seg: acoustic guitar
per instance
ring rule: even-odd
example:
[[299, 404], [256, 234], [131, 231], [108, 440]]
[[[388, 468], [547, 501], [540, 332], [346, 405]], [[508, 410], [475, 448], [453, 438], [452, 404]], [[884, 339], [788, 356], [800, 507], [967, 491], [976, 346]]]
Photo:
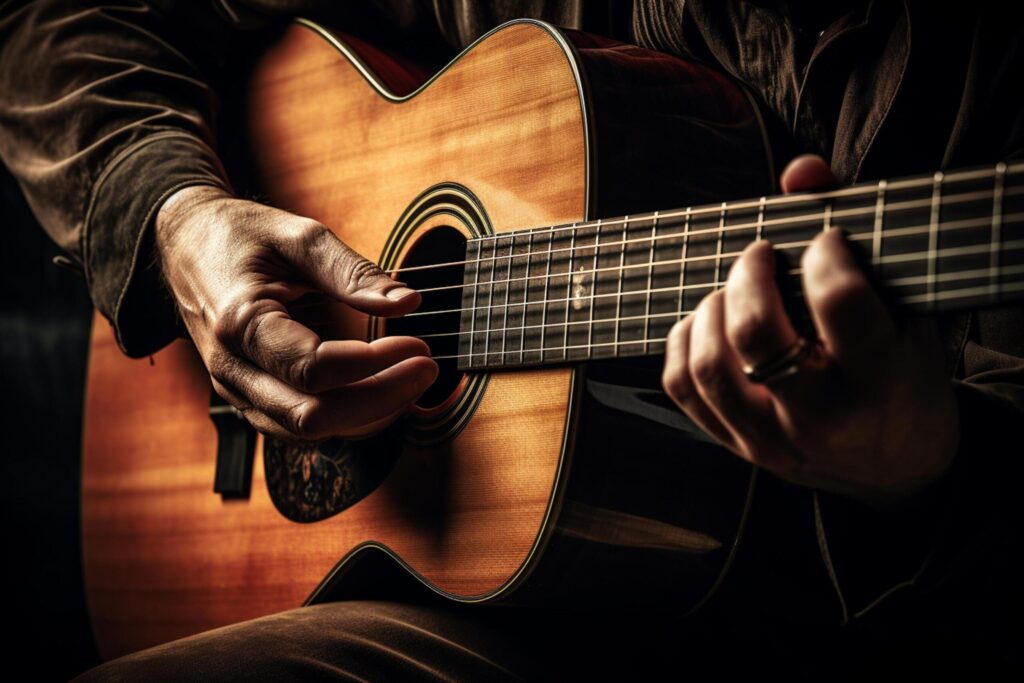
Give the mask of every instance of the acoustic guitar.
[[798, 255], [816, 231], [842, 225], [894, 305], [929, 311], [989, 305], [1017, 298], [1024, 289], [1023, 164], [869, 183], [818, 194], [773, 196], [776, 170], [756, 104], [741, 87], [706, 66], [529, 20], [509, 23], [485, 35], [437, 74], [302, 20], [266, 53], [252, 75], [246, 122], [254, 173], [272, 204], [327, 224], [347, 244], [423, 294], [422, 307], [405, 318], [381, 321], [315, 298], [297, 302], [292, 313], [327, 337], [414, 335], [427, 341], [442, 372], [406, 417], [373, 439], [291, 443], [257, 436], [229, 407], [212, 398], [208, 376], [191, 343], [181, 339], [147, 361], [124, 358], [104, 320], [95, 320], [89, 367], [83, 454], [83, 541], [87, 597], [96, 639], [105, 657], [306, 603], [413, 588], [462, 603], [672, 599], [684, 610], [696, 606], [720, 583], [738, 546], [755, 479], [753, 470], [700, 435], [658, 390], [659, 359], [668, 329], [722, 282], [739, 252], [751, 239], [768, 238], [788, 265], [780, 277], [800, 318]]

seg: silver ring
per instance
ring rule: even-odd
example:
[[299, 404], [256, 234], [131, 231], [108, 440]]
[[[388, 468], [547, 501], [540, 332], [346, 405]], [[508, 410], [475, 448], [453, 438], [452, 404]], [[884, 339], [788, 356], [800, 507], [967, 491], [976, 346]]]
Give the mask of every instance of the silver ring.
[[774, 358], [754, 366], [744, 366], [743, 371], [750, 382], [766, 384], [797, 373], [803, 361], [810, 353], [814, 346], [804, 337], [799, 337], [791, 346]]

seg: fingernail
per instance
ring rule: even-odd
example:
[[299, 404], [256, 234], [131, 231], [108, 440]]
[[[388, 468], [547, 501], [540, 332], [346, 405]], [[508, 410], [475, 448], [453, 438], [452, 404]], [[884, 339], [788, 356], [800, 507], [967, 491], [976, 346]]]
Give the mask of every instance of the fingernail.
[[415, 293], [415, 291], [407, 287], [397, 287], [386, 292], [384, 296], [394, 301], [399, 301]]

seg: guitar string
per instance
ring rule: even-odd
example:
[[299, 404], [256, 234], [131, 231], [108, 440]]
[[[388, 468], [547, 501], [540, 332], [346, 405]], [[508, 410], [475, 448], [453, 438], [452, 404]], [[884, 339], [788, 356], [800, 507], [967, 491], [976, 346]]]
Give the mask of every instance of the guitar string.
[[[414, 335], [417, 339], [424, 339], [457, 336], [465, 334], [486, 334], [512, 332], [522, 330], [553, 327], [558, 328], [568, 325], [573, 325], [608, 322], [613, 322], [630, 319], [645, 319], [645, 316], [632, 316], [628, 318], [610, 318], [590, 320], [565, 321], [540, 325], [527, 325], [478, 330], [471, 333], [460, 331]], [[682, 292], [683, 289], [719, 288], [725, 283], [707, 283], [623, 292], [620, 296], [627, 297], [633, 295]], [[977, 269], [973, 271], [965, 271], [934, 276], [940, 282], [969, 279], [985, 279], [992, 276], [987, 269]], [[929, 276], [916, 276], [899, 279], [913, 282], [887, 283], [892, 287], [907, 287], [927, 284]], [[523, 307], [523, 317], [536, 313], [528, 310], [530, 306], [536, 306], [547, 302], [516, 302], [508, 304], [509, 308]], [[1007, 267], [1009, 274], [1024, 274], [1024, 265]], [[595, 295], [587, 298], [600, 298], [620, 295], [616, 292]], [[803, 291], [795, 290], [788, 295], [798, 298], [803, 298]], [[574, 299], [550, 300], [553, 303], [570, 301]], [[668, 315], [668, 312], [646, 316], [653, 317]], [[682, 313], [688, 313], [693, 311], [682, 311]]]
[[[704, 209], [689, 208], [667, 213], [615, 218], [606, 220], [575, 223], [563, 226], [536, 228], [474, 238], [471, 243], [483, 245], [484, 240], [512, 239], [522, 235], [550, 235], [556, 232], [647, 220], [683, 217], [691, 221], [703, 214], [731, 212], [749, 208], [759, 208], [763, 205], [760, 201], [723, 207], [718, 205]], [[758, 223], [744, 223], [651, 237], [637, 238], [632, 240], [586, 245], [607, 247], [646, 241], [675, 238], [687, 234], [691, 236], [706, 234], [717, 235], [722, 232], [754, 228]], [[492, 261], [499, 258], [512, 258], [525, 254], [508, 254], [504, 255], [400, 268], [389, 271], [393, 274], [439, 269]], [[971, 201], [988, 200], [994, 196], [994, 190], [987, 189], [971, 193], [948, 194], [940, 200], [940, 207]], [[824, 211], [797, 216], [759, 221], [764, 226], [819, 222], [824, 219], [828, 212]], [[890, 214], [900, 211], [932, 206], [932, 198], [908, 201], [885, 205], [886, 212]], [[869, 208], [854, 208], [831, 212], [831, 219], [874, 215], [878, 209], [874, 205]], [[796, 197], [801, 201], [830, 199], [834, 193]], [[1024, 188], [1014, 188], [1003, 191], [1003, 196], [1014, 196], [1024, 193]], [[878, 189], [864, 190], [858, 194], [875, 196]], [[535, 254], [542, 255], [569, 250], [561, 248]], [[772, 200], [762, 197], [764, 207], [772, 206]], [[890, 194], [894, 191], [890, 183], [886, 189]], [[1019, 170], [1024, 171], [1024, 162]], [[947, 200], [961, 198], [954, 201]]]
[[[643, 262], [625, 265], [567, 271], [563, 273], [533, 275], [467, 284], [463, 283], [415, 290], [421, 294], [489, 285], [526, 282], [530, 280], [588, 275], [604, 272], [617, 272], [637, 268], [650, 268], [672, 265], [687, 265], [698, 262], [715, 261], [737, 257], [743, 252], [734, 251], [720, 254], [710, 254], [651, 262]], [[984, 245], [940, 249], [935, 252], [929, 251], [908, 252], [901, 254], [884, 256], [872, 261], [872, 265], [885, 265], [891, 263], [930, 260], [934, 257], [947, 258], [973, 252], [964, 250], [991, 250], [993, 245], [990, 241]], [[938, 228], [948, 234], [953, 231], [981, 227], [992, 223], [989, 218], [939, 222]], [[929, 235], [936, 229], [931, 223], [891, 229], [889, 237], [901, 237]], [[475, 307], [467, 309], [462, 308], [408, 314], [409, 317], [481, 310], [488, 307]], [[781, 250], [801, 248], [810, 245], [809, 239], [795, 242], [773, 244], [774, 248]], [[867, 231], [848, 235], [847, 239], [853, 241], [867, 241], [876, 239], [873, 233]], [[1024, 211], [1002, 215], [1002, 222], [1024, 220]], [[1007, 242], [999, 246], [1004, 251], [1016, 249], [1015, 242]], [[293, 308], [316, 307], [319, 303], [294, 304]], [[522, 254], [517, 256], [529, 257], [548, 254], [552, 252], [538, 252], [534, 254]], [[684, 238], [689, 237], [684, 233], [678, 233], [670, 237]], [[791, 269], [787, 274], [798, 274], [798, 269]], [[587, 245], [579, 249], [589, 249], [594, 247]], [[546, 303], [551, 301], [536, 301], [535, 304]]]
[[[698, 217], [705, 214], [719, 214], [723, 211], [766, 208], [781, 204], [829, 200], [860, 195], [876, 196], [879, 185], [884, 185], [890, 193], [909, 189], [932, 188], [936, 181], [936, 173], [925, 177], [892, 181], [882, 181], [828, 191], [813, 193], [803, 192], [789, 195], [763, 196], [759, 198], [704, 205], [696, 208], [690, 207], [664, 213], [657, 211], [643, 214], [605, 219], [595, 219], [588, 221], [481, 236], [475, 241], [495, 240], [515, 234], [524, 234], [539, 230], [561, 231], [584, 227], [595, 227], [599, 224], [612, 225], [623, 222], [690, 215]], [[1006, 176], [1024, 172], [1024, 161], [1011, 164], [999, 163], [993, 167], [942, 175], [941, 183], [947, 185], [958, 182], [962, 183], [977, 180], [996, 180], [1002, 182]], [[985, 198], [992, 197], [996, 190], [987, 189], [980, 191], [987, 193]]]
[[[811, 223], [817, 224], [837, 217], [852, 218], [877, 214], [877, 208], [823, 211], [819, 214], [809, 214], [802, 216], [763, 220], [747, 223], [741, 223], [697, 230], [686, 230], [669, 234], [607, 242], [598, 242], [595, 234], [595, 243], [571, 247], [524, 253], [511, 253], [499, 255], [495, 253], [488, 257], [436, 265], [440, 268], [477, 263], [492, 263], [492, 269], [498, 266], [498, 260], [521, 258], [529, 256], [548, 256], [557, 253], [635, 244], [673, 239], [686, 239], [698, 236], [709, 235], [717, 240], [726, 232], [761, 229], [767, 227]], [[898, 211], [920, 208], [933, 208], [937, 203], [940, 208], [973, 201], [990, 200], [993, 196], [992, 192], [985, 191], [977, 193], [962, 193], [958, 195], [948, 195], [948, 199], [959, 198], [955, 201], [935, 202], [931, 199], [908, 201], [886, 207], [890, 215]], [[907, 228], [884, 228], [880, 229], [883, 238], [901, 237]], [[974, 219], [982, 222], [978, 225], [969, 227], [980, 227], [994, 223], [994, 218]], [[1024, 187], [1004, 193], [1011, 195], [1024, 194]], [[415, 269], [425, 269], [433, 266], [416, 266]], [[626, 222], [640, 220], [635, 218], [626, 218]], [[942, 225], [942, 229], [950, 229], [947, 225]], [[509, 248], [515, 247], [510, 241]]]
[[[804, 223], [820, 223], [825, 217], [854, 218], [876, 215], [879, 210], [875, 208], [847, 209], [836, 212], [824, 211], [820, 213], [719, 226], [697, 230], [688, 230], [667, 234], [609, 242], [599, 242], [599, 237], [595, 232], [593, 244], [582, 245], [573, 249], [590, 249], [629, 245], [643, 242], [696, 237], [707, 235], [717, 239], [724, 233], [768, 227], [788, 226]], [[544, 256], [570, 251], [568, 247], [525, 253], [513, 253], [497, 255], [495, 246], [495, 253], [488, 257], [402, 268], [390, 271], [394, 275], [405, 272], [432, 270], [479, 263], [490, 263], [497, 265], [498, 259], [512, 259], [529, 255]], [[995, 195], [988, 190], [977, 193], [963, 193], [959, 195], [948, 195], [949, 199], [964, 197], [955, 201], [940, 201], [940, 208], [973, 201], [989, 200]], [[932, 206], [932, 201], [928, 199], [908, 201], [886, 206], [885, 210], [890, 217], [896, 212]], [[522, 235], [542, 235], [552, 229], [540, 228], [523, 233], [503, 233], [497, 238], [511, 238]], [[900, 236], [893, 233], [903, 228], [882, 228], [878, 231], [880, 237]], [[1024, 194], [1024, 187], [1004, 192], [1004, 195], [1014, 196]], [[637, 222], [639, 218], [633, 217], [606, 223], [611, 224], [625, 220]], [[997, 217], [993, 216], [987, 223], [993, 222]], [[510, 241], [509, 247], [514, 248], [514, 243]], [[570, 229], [579, 227], [574, 224]]]
[[[555, 274], [555, 276], [570, 274], [574, 276], [636, 268], [699, 262], [735, 256], [742, 252], [729, 252], [722, 254], [711, 254], [663, 261], [635, 263], [622, 266], [611, 266], [600, 268], [578, 270]], [[984, 227], [993, 224], [990, 218], [978, 218], [942, 222], [938, 224], [938, 228], [948, 233], [957, 230]], [[923, 235], [930, 235], [933, 231], [933, 226], [924, 224], [891, 229], [888, 237], [893, 238]], [[529, 280], [546, 278], [548, 275], [529, 275], [521, 277], [474, 282], [472, 286], [476, 286], [523, 282]], [[458, 289], [465, 289], [469, 284], [455, 284], [435, 287], [421, 288], [415, 290], [421, 294]], [[806, 246], [810, 242], [800, 241], [788, 243], [772, 243], [775, 249], [791, 249]], [[847, 240], [874, 240], [873, 234], [866, 232], [847, 235]], [[1024, 220], [1024, 211], [1002, 216], [1003, 221]], [[533, 254], [517, 254], [516, 257], [542, 256], [562, 250], [555, 250], [551, 252], [540, 252]], [[583, 245], [572, 251], [577, 252], [594, 248], [599, 245]], [[691, 236], [684, 233], [678, 233], [671, 236], [683, 239]], [[649, 240], [652, 238], [645, 238], [636, 242]], [[990, 248], [987, 242], [985, 248]]]
[[[525, 316], [537, 313], [528, 309], [534, 306], [571, 302], [577, 298], [567, 298], [531, 302], [525, 301], [493, 306], [492, 308], [523, 308], [524, 325], [480, 330], [469, 333], [461, 331], [414, 335], [420, 339], [448, 337], [466, 334], [492, 334], [552, 327], [559, 328], [564, 326], [618, 322], [625, 320], [659, 317], [678, 313], [674, 311], [670, 313], [652, 314], [646, 317], [642, 316], [618, 317], [549, 323], [536, 325], [526, 325]], [[931, 276], [927, 275], [896, 278], [886, 283], [888, 287], [895, 288], [925, 285], [931, 280], [938, 282], [991, 279], [994, 275], [1009, 275], [1024, 274], [1024, 265], [1004, 266], [995, 274], [991, 268], [984, 268], [947, 273]], [[587, 300], [610, 297], [624, 297], [665, 293], [683, 293], [687, 290], [698, 289], [717, 289], [723, 286], [724, 282], [709, 282], [677, 286], [598, 294], [587, 296]], [[320, 324], [335, 321], [336, 317], [302, 321], [307, 324]], [[1000, 283], [1000, 289], [1014, 291], [1015, 283]], [[790, 295], [799, 298], [803, 298], [803, 292], [795, 289]], [[802, 268], [789, 271], [790, 275], [802, 275]], [[1024, 240], [1020, 243], [1015, 249], [1024, 248]], [[988, 292], [992, 293], [990, 285], [984, 285]], [[958, 293], [961, 289], [945, 291]], [[896, 300], [904, 302], [911, 297]], [[693, 312], [683, 310], [682, 314]], [[487, 306], [478, 308], [485, 311]]]
[[[589, 349], [606, 346], [620, 346], [628, 344], [652, 344], [665, 341], [668, 337], [644, 338], [643, 339], [612, 342], [603, 342], [550, 347], [542, 347], [538, 349], [526, 349], [500, 354], [515, 353], [543, 353], [547, 351], [567, 351], [571, 349]], [[926, 297], [930, 301], [937, 301], [976, 296], [987, 296], [989, 292], [988, 286], [982, 286], [949, 291], [945, 293], [907, 297], [900, 299], [898, 303], [917, 303], [925, 300], [920, 297]], [[434, 360], [451, 360], [465, 358], [483, 358], [484, 362], [480, 367], [488, 367], [486, 358], [484, 354], [453, 354], [455, 355], [433, 356]], [[695, 309], [679, 313], [674, 311], [669, 313], [655, 314], [647, 318], [675, 316], [679, 319], [694, 312]], [[1008, 291], [1024, 291], [1024, 281], [1005, 286]], [[608, 319], [608, 322], [619, 322], [627, 318]], [[518, 363], [507, 363], [511, 365], [530, 364], [522, 362]], [[639, 318], [643, 316], [632, 316], [627, 319]], [[571, 360], [563, 357], [555, 360]], [[494, 355], [499, 352], [493, 352], [486, 355]], [[566, 323], [557, 323], [558, 327]], [[545, 362], [542, 356], [539, 362]], [[588, 323], [591, 321], [581, 321], [581, 323]], [[603, 321], [593, 321], [597, 323]], [[469, 369], [473, 369], [472, 364]]]
[[[883, 266], [895, 263], [915, 263], [935, 258], [949, 258], [977, 253], [989, 254], [990, 244], [959, 247], [950, 247], [932, 252], [921, 251], [883, 256], [871, 265]], [[426, 317], [437, 315], [449, 315], [457, 313], [473, 313], [496, 308], [502, 308], [505, 304], [495, 304], [484, 306], [447, 309], [436, 311], [425, 311], [406, 314], [403, 318]], [[1014, 240], [1001, 245], [1001, 252], [1015, 251], [1024, 248], [1024, 240]], [[571, 301], [579, 297], [573, 297], [565, 299], [545, 299], [529, 302], [534, 305]], [[724, 259], [737, 257], [743, 252], [731, 252], [700, 259], [704, 261], [712, 259]], [[699, 259], [695, 257], [685, 262], [680, 259], [661, 262], [652, 265], [688, 264]], [[571, 284], [571, 272], [549, 275], [548, 279], [564, 277]], [[809, 245], [810, 241], [789, 243], [786, 248], [796, 248]], [[634, 294], [643, 294], [646, 290], [639, 289], [622, 293], [623, 295]], [[626, 268], [617, 266], [604, 269], [622, 272]], [[799, 274], [797, 269], [790, 269], [785, 275]], [[997, 268], [997, 272], [993, 272], [992, 276], [998, 276], [1001, 268]], [[637, 264], [644, 267], [649, 267], [653, 264]], [[582, 298], [589, 298], [595, 295], [589, 295]], [[464, 287], [474, 287], [472, 284]]]

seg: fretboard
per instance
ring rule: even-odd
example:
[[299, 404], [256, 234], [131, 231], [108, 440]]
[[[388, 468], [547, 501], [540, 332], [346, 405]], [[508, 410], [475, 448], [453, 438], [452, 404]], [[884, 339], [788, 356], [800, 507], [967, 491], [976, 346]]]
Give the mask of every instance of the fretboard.
[[862, 184], [828, 192], [768, 197], [513, 232], [471, 240], [467, 244], [457, 361], [460, 369], [494, 369], [663, 353], [665, 339], [673, 323], [692, 312], [705, 295], [724, 285], [731, 265], [750, 241], [767, 238], [782, 256], [780, 282], [790, 297], [800, 298], [800, 255], [817, 232], [838, 226], [862, 256], [888, 301], [898, 306], [927, 311], [981, 307], [1024, 298], [1024, 162], [987, 168]]

